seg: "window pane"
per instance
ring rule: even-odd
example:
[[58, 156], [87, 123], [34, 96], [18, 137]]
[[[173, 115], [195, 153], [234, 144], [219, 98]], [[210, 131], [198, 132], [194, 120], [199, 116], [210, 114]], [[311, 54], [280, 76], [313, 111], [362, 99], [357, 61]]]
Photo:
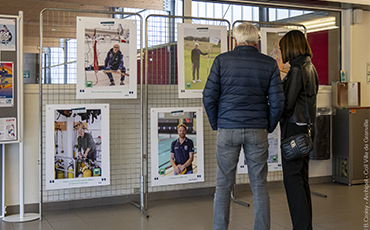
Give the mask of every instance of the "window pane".
[[269, 8], [269, 21], [276, 21], [276, 9], [274, 8]]
[[252, 7], [250, 6], [244, 6], [242, 7], [243, 11], [243, 16], [242, 20], [251, 21], [252, 21]]
[[205, 17], [206, 15], [205, 3], [203, 2], [199, 2], [198, 5], [198, 10], [199, 14], [198, 17]]
[[191, 17], [197, 17], [198, 15], [198, 2], [192, 2], [192, 6], [190, 7], [192, 7], [191, 11], [192, 11], [191, 15], [193, 16]]
[[290, 10], [290, 17], [298, 16], [303, 14], [303, 11], [299, 10]]
[[68, 61], [67, 68], [67, 83], [70, 84], [75, 84], [76, 82], [76, 78], [77, 74], [76, 73], [77, 68], [76, 66], [77, 54], [77, 50], [76, 43], [77, 45], [76, 39], [71, 39], [67, 41], [67, 45], [68, 49], [67, 50], [67, 63]]
[[222, 18], [223, 14], [222, 11], [223, 13], [222, 8], [222, 4], [216, 3], [214, 6], [214, 11], [215, 9], [214, 14], [214, 18]]
[[210, 18], [214, 18], [214, 3], [206, 3], [205, 8], [206, 6], [206, 17]]
[[259, 7], [253, 7], [253, 16], [252, 20], [255, 21], [259, 21]]
[[230, 23], [234, 23], [234, 21], [239, 20], [243, 17], [241, 17], [241, 13], [242, 7], [239, 5], [234, 5], [233, 8], [233, 22]]
[[176, 10], [175, 15], [178, 16], [183, 16], [183, 1], [181, 0], [177, 0], [176, 3], [175, 12]]
[[288, 18], [288, 14], [289, 10], [281, 9], [277, 9], [277, 20], [284, 19], [284, 18]]

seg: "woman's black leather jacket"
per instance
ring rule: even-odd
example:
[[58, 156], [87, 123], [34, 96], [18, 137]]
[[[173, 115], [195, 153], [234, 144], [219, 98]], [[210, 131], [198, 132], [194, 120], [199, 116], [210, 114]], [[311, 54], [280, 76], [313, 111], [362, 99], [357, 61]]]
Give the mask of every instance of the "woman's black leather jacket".
[[[281, 119], [281, 123], [282, 129], [288, 123], [307, 123], [308, 113], [306, 107], [306, 99], [305, 95], [307, 96], [307, 100], [311, 122], [313, 124], [315, 123], [316, 113], [316, 98], [318, 91], [319, 82], [318, 81], [318, 76], [315, 68], [311, 61], [310, 56], [306, 55], [302, 55], [290, 61], [291, 68], [288, 73], [282, 82], [283, 82], [285, 97], [284, 110]], [[305, 91], [303, 86], [302, 79], [305, 84]]]

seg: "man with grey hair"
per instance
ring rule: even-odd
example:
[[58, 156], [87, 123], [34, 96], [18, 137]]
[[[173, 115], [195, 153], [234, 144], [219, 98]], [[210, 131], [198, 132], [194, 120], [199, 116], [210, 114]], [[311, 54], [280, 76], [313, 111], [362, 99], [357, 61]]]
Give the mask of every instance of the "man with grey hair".
[[236, 169], [241, 148], [243, 148], [247, 164], [250, 184], [253, 193], [254, 213], [254, 230], [263, 230], [270, 229], [270, 210], [269, 197], [267, 189], [267, 179], [268, 168], [267, 164], [268, 154], [268, 133], [273, 132], [278, 123], [284, 107], [284, 93], [276, 60], [261, 53], [257, 50], [259, 39], [258, 29], [250, 23], [243, 23], [236, 27], [233, 32], [236, 43], [235, 50], [218, 55], [215, 59], [203, 92], [203, 103], [212, 129], [217, 130], [216, 153], [217, 164], [216, 189], [214, 200], [214, 211], [213, 230], [223, 230], [228, 229], [230, 209], [230, 196], [232, 187], [235, 181]]
[[200, 78], [199, 80], [199, 75], [200, 59], [200, 55], [206, 55], [209, 53], [204, 53], [199, 49], [199, 45], [200, 44], [196, 43], [193, 45], [195, 46], [193, 50], [191, 52], [192, 71], [193, 79], [193, 83], [196, 83], [195, 78], [195, 71], [197, 71], [197, 82], [201, 82]]

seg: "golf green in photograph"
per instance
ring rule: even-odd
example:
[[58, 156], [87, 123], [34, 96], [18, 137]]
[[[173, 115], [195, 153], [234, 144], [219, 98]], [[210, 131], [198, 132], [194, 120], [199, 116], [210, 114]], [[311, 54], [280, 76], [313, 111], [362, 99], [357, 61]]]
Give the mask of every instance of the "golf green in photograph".
[[[221, 42], [218, 42], [218, 45], [216, 45], [207, 41], [194, 41], [192, 36], [191, 42], [186, 36], [184, 39], [184, 59], [185, 89], [204, 89], [205, 84], [206, 82], [215, 57], [221, 53]], [[194, 48], [196, 43], [199, 45], [199, 50], [206, 55], [200, 55], [199, 74], [199, 81], [197, 81], [197, 73], [195, 70], [195, 79], [193, 79], [193, 68], [191, 60], [191, 53]]]

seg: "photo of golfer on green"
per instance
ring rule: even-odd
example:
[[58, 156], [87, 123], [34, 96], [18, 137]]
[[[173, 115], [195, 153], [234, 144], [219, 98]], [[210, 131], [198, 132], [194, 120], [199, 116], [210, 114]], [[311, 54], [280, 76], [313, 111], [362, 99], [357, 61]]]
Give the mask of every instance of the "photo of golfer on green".
[[[181, 53], [181, 48], [180, 36], [178, 36], [179, 40], [178, 42], [179, 74], [179, 82], [180, 98], [186, 98], [193, 97], [200, 98], [206, 82], [215, 57], [221, 53], [226, 51], [226, 44], [224, 49], [223, 45], [226, 40], [226, 27], [220, 26], [199, 25], [189, 24], [182, 24], [182, 26], [177, 29], [183, 28], [183, 48]], [[183, 69], [181, 69], [181, 60], [183, 57]], [[225, 30], [225, 37], [223, 37], [223, 30]]]

